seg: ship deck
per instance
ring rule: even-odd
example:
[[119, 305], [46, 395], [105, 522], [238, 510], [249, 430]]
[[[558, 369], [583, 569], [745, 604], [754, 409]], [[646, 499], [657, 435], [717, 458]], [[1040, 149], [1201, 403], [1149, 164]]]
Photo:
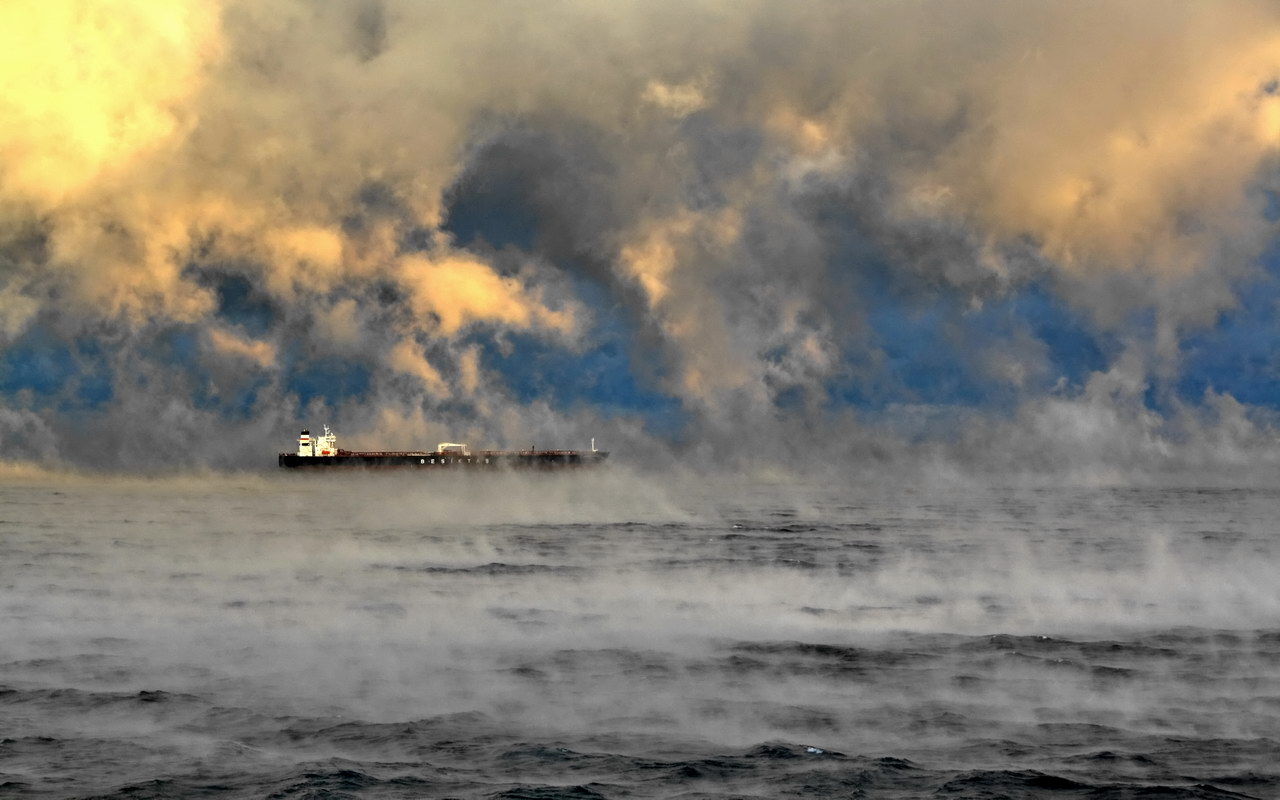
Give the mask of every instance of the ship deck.
[[301, 456], [294, 453], [279, 453], [278, 465], [283, 468], [344, 468], [461, 469], [547, 469], [601, 465], [608, 456], [607, 452], [587, 452], [568, 450], [535, 450], [515, 451], [493, 450], [477, 451], [468, 455], [419, 451], [353, 451], [339, 450], [336, 456]]

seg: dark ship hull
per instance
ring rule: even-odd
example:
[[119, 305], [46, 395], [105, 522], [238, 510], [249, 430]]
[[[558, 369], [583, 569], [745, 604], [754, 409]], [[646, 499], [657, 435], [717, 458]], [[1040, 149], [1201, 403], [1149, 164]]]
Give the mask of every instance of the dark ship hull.
[[304, 456], [293, 453], [279, 453], [278, 464], [281, 468], [325, 469], [357, 468], [437, 470], [441, 469], [478, 471], [512, 469], [554, 469], [588, 467], [602, 464], [608, 456], [607, 452], [555, 451], [481, 451], [467, 456], [434, 452], [358, 452], [339, 450], [335, 456]]
[[326, 424], [323, 435], [313, 438], [306, 428], [299, 435], [297, 452], [278, 454], [278, 465], [282, 468], [327, 469], [343, 468], [436, 470], [445, 469], [476, 471], [512, 469], [557, 469], [593, 466], [603, 463], [609, 453], [596, 450], [593, 438], [591, 451], [533, 449], [514, 451], [485, 450], [474, 452], [465, 443], [441, 442], [434, 451], [351, 451], [338, 448], [336, 436]]

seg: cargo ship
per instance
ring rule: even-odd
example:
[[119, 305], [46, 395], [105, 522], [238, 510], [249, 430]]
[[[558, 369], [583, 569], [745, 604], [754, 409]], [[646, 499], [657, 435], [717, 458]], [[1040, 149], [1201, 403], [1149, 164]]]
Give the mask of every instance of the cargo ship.
[[590, 451], [564, 450], [478, 450], [473, 452], [466, 443], [440, 442], [434, 451], [350, 451], [338, 447], [336, 435], [325, 425], [323, 434], [313, 438], [307, 428], [301, 431], [296, 452], [279, 453], [278, 464], [280, 468], [340, 468], [345, 467], [427, 469], [553, 469], [594, 466], [603, 463], [610, 453], [597, 450], [593, 438]]

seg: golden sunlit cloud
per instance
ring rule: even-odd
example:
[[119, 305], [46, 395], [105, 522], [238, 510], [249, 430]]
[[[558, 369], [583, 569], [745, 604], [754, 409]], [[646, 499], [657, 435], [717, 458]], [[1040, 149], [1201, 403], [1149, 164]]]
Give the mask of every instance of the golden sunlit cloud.
[[276, 365], [276, 347], [272, 343], [245, 337], [221, 328], [209, 328], [205, 330], [206, 341], [214, 351], [222, 355], [244, 359], [255, 364], [260, 368], [267, 369]]
[[395, 346], [389, 354], [388, 363], [395, 370], [418, 378], [429, 392], [437, 396], [444, 396], [448, 394], [448, 389], [439, 371], [427, 361], [419, 346], [409, 340], [404, 340]]
[[642, 99], [662, 109], [673, 116], [680, 117], [686, 116], [705, 107], [708, 103], [704, 89], [695, 83], [669, 84], [652, 79], [646, 86]]
[[76, 196], [101, 178], [129, 171], [134, 160], [158, 148], [174, 145], [196, 118], [190, 104], [220, 51], [219, 4], [211, 1], [93, 0], [10, 0], [0, 10], [0, 193], [23, 196], [48, 208]]
[[272, 286], [278, 293], [288, 295], [297, 290], [325, 291], [343, 277], [343, 240], [337, 232], [323, 226], [311, 225], [270, 230], [264, 236], [272, 267], [268, 275]]
[[544, 305], [535, 293], [527, 290], [517, 279], [500, 275], [488, 265], [461, 255], [436, 260], [415, 256], [405, 257], [399, 264], [401, 280], [412, 293], [412, 302], [419, 317], [433, 316], [438, 320], [440, 332], [450, 337], [472, 322], [497, 323], [519, 329], [543, 329], [563, 335], [571, 333], [576, 325], [571, 311], [552, 309]]

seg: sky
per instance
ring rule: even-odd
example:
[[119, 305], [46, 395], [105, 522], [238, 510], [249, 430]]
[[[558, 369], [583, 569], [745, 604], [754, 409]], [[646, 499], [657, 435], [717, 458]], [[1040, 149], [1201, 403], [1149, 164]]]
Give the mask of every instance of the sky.
[[331, 424], [346, 448], [414, 448], [460, 440], [481, 447], [603, 447], [632, 462], [791, 470], [804, 464], [877, 470], [918, 462], [953, 471], [1028, 471], [1100, 480], [1179, 469], [1206, 475], [1280, 467], [1280, 239], [1280, 7], [1271, 2], [798, 0], [547, 0], [543, 2], [212, 0], [11, 0], [0, 14], [0, 459], [106, 470], [251, 469], [291, 446], [299, 428]]

